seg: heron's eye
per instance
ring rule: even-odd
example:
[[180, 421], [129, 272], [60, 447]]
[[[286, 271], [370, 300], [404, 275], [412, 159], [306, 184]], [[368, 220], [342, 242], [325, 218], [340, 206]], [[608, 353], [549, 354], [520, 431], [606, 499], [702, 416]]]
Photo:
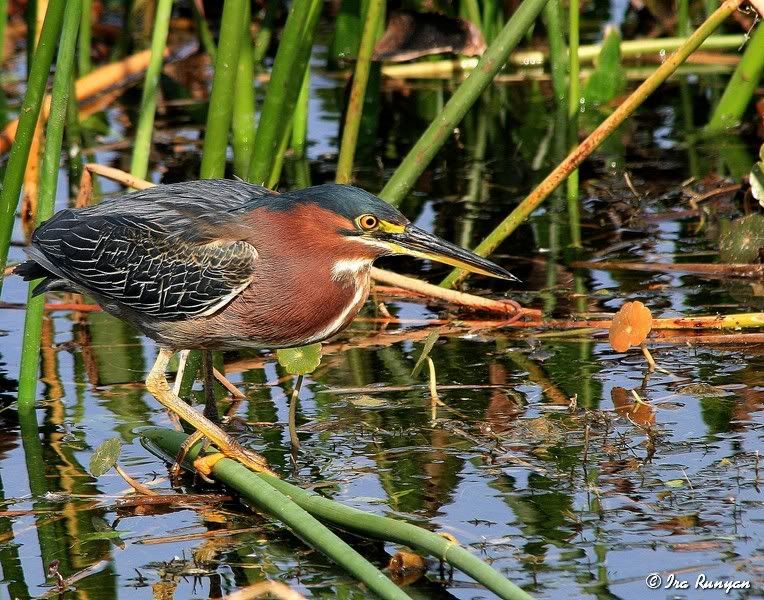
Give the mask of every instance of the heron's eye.
[[371, 214], [366, 214], [360, 216], [357, 221], [360, 228], [366, 231], [370, 231], [376, 229], [379, 225], [379, 219], [375, 216]]

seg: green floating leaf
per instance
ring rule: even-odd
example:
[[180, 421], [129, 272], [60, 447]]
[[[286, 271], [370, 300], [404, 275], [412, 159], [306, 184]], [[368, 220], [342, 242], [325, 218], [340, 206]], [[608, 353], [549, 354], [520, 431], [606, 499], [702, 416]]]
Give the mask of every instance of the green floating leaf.
[[351, 397], [350, 400], [352, 404], [361, 407], [379, 407], [386, 404], [385, 400], [370, 395], [362, 394], [362, 395]]
[[721, 262], [727, 263], [750, 264], [758, 261], [761, 249], [764, 248], [764, 216], [757, 214], [753, 214], [732, 221], [725, 232], [720, 236], [719, 245]]
[[107, 440], [97, 447], [90, 459], [89, 472], [96, 477], [100, 477], [106, 473], [116, 464], [121, 452], [121, 441], [117, 438], [112, 438]]
[[681, 488], [685, 487], [686, 483], [686, 479], [672, 479], [664, 482], [666, 486], [673, 488]]
[[302, 375], [310, 373], [317, 368], [321, 361], [322, 351], [322, 347], [320, 343], [316, 343], [311, 345], [294, 348], [281, 349], [277, 350], [277, 357], [278, 361], [286, 371], [293, 375]]
[[425, 340], [422, 351], [412, 371], [411, 376], [416, 377], [419, 373], [427, 357], [431, 351], [439, 337], [439, 333], [436, 331], [432, 331]]
[[595, 106], [608, 103], [624, 91], [626, 86], [626, 78], [621, 59], [621, 36], [617, 28], [610, 28], [607, 32], [598, 57], [596, 67], [586, 82], [583, 95], [586, 102]]

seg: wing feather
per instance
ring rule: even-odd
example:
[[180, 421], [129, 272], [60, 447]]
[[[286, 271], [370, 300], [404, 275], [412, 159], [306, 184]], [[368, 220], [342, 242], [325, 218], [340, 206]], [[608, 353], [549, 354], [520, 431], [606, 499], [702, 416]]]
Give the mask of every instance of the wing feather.
[[215, 314], [251, 283], [255, 272], [258, 255], [253, 245], [239, 239], [223, 239], [241, 226], [238, 216], [248, 200], [268, 190], [240, 182], [226, 182], [223, 197], [219, 187], [212, 188], [209, 182], [193, 182], [194, 188], [190, 191], [184, 186], [161, 186], [84, 209], [62, 211], [35, 231], [30, 257], [55, 275], [72, 283], [76, 288], [116, 303], [128, 309], [159, 320], [180, 320]]

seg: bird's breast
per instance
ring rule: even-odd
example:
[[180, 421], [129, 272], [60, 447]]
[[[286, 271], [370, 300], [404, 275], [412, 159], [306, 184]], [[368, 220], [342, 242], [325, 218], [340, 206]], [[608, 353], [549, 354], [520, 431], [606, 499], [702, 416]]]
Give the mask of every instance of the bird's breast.
[[258, 273], [250, 286], [231, 303], [227, 309], [211, 319], [204, 328], [208, 330], [229, 332], [224, 343], [215, 344], [225, 348], [254, 347], [274, 348], [300, 346], [324, 340], [340, 332], [349, 325], [365, 303], [370, 288], [370, 263], [364, 264], [357, 263], [346, 269], [332, 269], [332, 265], [321, 266], [315, 265], [310, 269], [303, 269], [299, 272], [283, 272], [276, 274]]

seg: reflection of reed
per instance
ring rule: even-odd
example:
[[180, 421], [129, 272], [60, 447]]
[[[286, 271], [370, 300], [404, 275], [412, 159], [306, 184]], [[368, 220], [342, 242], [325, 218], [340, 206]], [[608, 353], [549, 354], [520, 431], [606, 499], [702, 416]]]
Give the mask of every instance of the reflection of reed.
[[[57, 358], [57, 353], [55, 347], [55, 336], [52, 318], [47, 316], [43, 318], [41, 336], [41, 380], [46, 384], [47, 388], [46, 394], [49, 399], [55, 401], [61, 400], [64, 396], [64, 392], [58, 371]], [[59, 423], [63, 423], [63, 414], [61, 414]], [[59, 404], [57, 401], [53, 404]]]

